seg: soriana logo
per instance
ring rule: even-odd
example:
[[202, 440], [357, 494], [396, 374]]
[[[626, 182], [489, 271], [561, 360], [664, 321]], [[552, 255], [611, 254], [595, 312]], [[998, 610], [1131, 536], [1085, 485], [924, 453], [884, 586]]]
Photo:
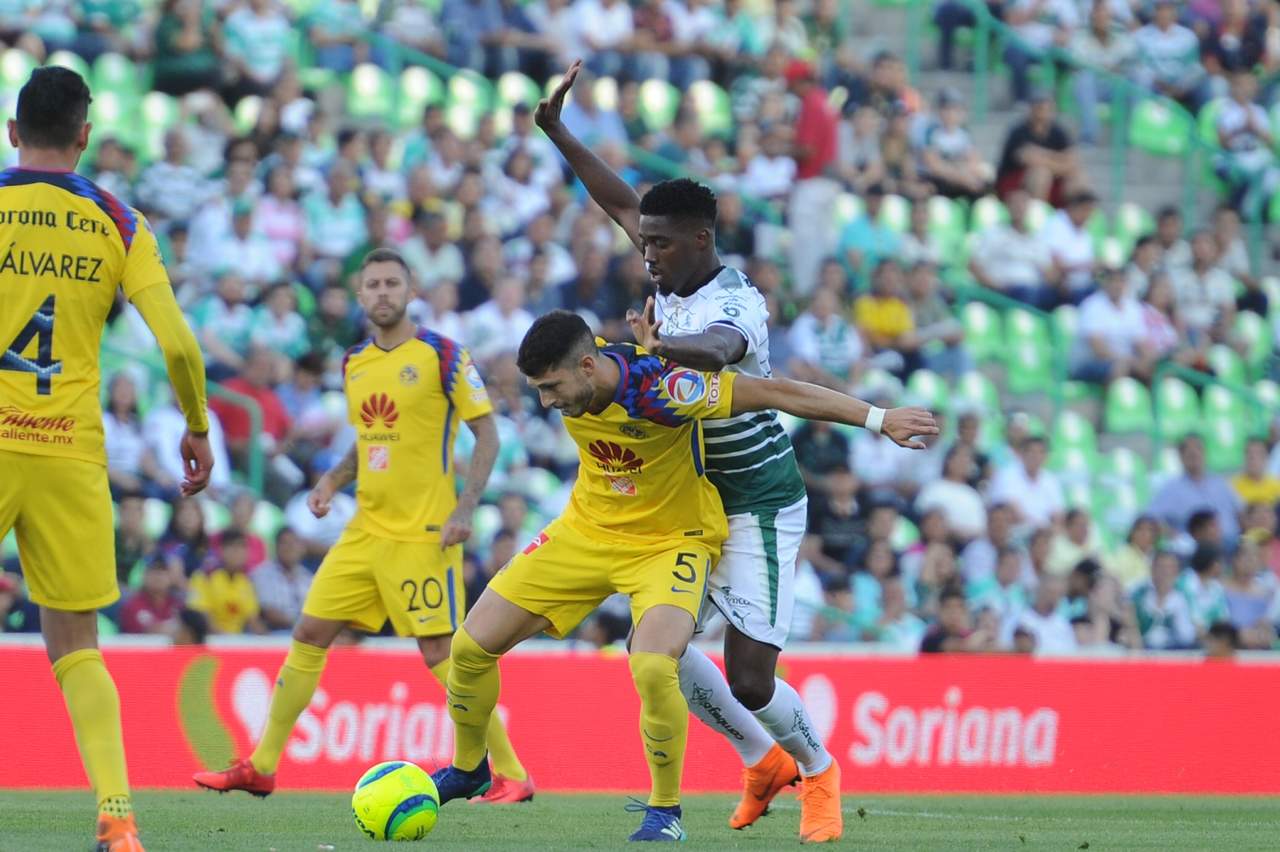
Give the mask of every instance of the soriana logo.
[[373, 428], [377, 425], [387, 429], [393, 428], [398, 419], [398, 412], [394, 402], [386, 393], [374, 393], [361, 406], [360, 413], [361, 419], [366, 428]]
[[588, 446], [588, 451], [595, 459], [602, 470], [614, 473], [634, 473], [640, 471], [644, 463], [643, 458], [639, 457], [631, 450], [611, 441], [596, 440]]

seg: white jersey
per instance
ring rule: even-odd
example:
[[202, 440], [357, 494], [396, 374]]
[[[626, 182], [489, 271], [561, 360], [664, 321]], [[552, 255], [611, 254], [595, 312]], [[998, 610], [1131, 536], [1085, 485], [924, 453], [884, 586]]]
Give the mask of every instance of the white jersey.
[[[760, 511], [791, 505], [805, 496], [805, 490], [788, 436], [779, 423], [775, 411], [749, 413], [728, 419], [703, 421], [707, 474], [720, 492], [727, 514]], [[688, 296], [657, 293], [654, 317], [662, 323], [659, 334], [688, 335], [701, 333], [713, 326], [726, 326], [740, 333], [748, 344], [742, 360], [726, 369], [755, 377], [770, 378], [768, 327], [769, 314], [764, 297], [742, 271], [731, 267], [722, 267], [713, 279]]]

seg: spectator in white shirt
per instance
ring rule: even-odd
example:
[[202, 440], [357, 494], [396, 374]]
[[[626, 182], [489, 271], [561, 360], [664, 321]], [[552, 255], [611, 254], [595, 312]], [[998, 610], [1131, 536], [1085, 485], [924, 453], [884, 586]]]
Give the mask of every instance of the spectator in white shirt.
[[789, 371], [806, 380], [834, 388], [847, 388], [851, 379], [855, 377], [864, 352], [864, 346], [857, 329], [839, 313], [839, 295], [828, 286], [816, 290], [809, 306], [792, 324], [787, 336], [788, 342], [793, 354], [793, 361], [788, 366]]
[[1074, 380], [1103, 384], [1123, 376], [1132, 376], [1144, 381], [1150, 380], [1156, 357], [1146, 344], [1146, 330], [1142, 306], [1128, 291], [1125, 272], [1118, 268], [1111, 268], [1102, 273], [1102, 288], [1084, 300], [1080, 307], [1071, 376]]
[[403, 244], [401, 251], [412, 272], [417, 286], [429, 291], [443, 283], [457, 284], [465, 275], [465, 265], [462, 253], [458, 246], [448, 240], [448, 228], [446, 220], [441, 214], [421, 209], [414, 216], [415, 233]]
[[[186, 419], [172, 400], [172, 393], [167, 382], [159, 382], [153, 390], [152, 406], [143, 419], [142, 433], [152, 455], [171, 481], [178, 482], [185, 476], [186, 466], [179, 449], [181, 439], [186, 430]], [[231, 467], [220, 420], [214, 411], [208, 410], [209, 440], [215, 462], [210, 481], [209, 493], [214, 496], [227, 493], [232, 486]]]
[[577, 0], [574, 7], [580, 37], [590, 52], [586, 66], [599, 76], [619, 77], [624, 69], [625, 55], [635, 32], [632, 7], [623, 0]]
[[953, 535], [961, 542], [968, 542], [983, 534], [987, 526], [987, 514], [981, 496], [967, 481], [974, 464], [973, 452], [964, 444], [955, 444], [947, 454], [943, 464], [942, 478], [933, 480], [922, 488], [915, 502], [916, 512], [922, 514], [933, 509], [941, 510]]
[[1178, 23], [1178, 4], [1171, 0], [1156, 0], [1153, 20], [1135, 32], [1139, 61], [1134, 77], [1139, 84], [1181, 102], [1194, 113], [1209, 98], [1205, 71], [1199, 60], [1200, 43], [1194, 32]]
[[385, 202], [407, 199], [408, 189], [406, 177], [402, 171], [392, 167], [389, 162], [394, 139], [388, 131], [379, 129], [373, 132], [369, 138], [370, 163], [363, 170], [361, 177], [365, 192], [373, 193]]
[[1032, 606], [1022, 610], [1011, 621], [1006, 623], [1002, 632], [1005, 640], [1002, 644], [1007, 647], [1012, 645], [1013, 632], [1020, 630], [1029, 633], [1035, 640], [1036, 653], [1051, 654], [1066, 654], [1075, 651], [1077, 647], [1074, 628], [1059, 608], [1065, 593], [1065, 581], [1062, 577], [1048, 576], [1042, 578], [1037, 587]]
[[514, 149], [522, 149], [532, 158], [534, 182], [549, 190], [553, 190], [563, 185], [564, 177], [561, 158], [553, 143], [540, 131], [535, 128], [532, 111], [528, 104], [522, 102], [513, 106], [511, 131], [497, 152], [503, 162]]
[[254, 202], [248, 199], [239, 199], [234, 204], [230, 232], [219, 241], [211, 259], [217, 259], [218, 265], [209, 270], [212, 274], [229, 270], [240, 276], [244, 281], [251, 300], [255, 298], [273, 283], [283, 280], [284, 271], [270, 242], [255, 227], [255, 215]]
[[1235, 318], [1235, 285], [1231, 276], [1218, 265], [1218, 248], [1212, 234], [1207, 231], [1199, 231], [1191, 239], [1191, 265], [1172, 272], [1171, 280], [1174, 290], [1178, 316], [1186, 325], [1192, 343], [1197, 345], [1206, 340], [1226, 339]]
[[780, 199], [788, 196], [793, 186], [796, 172], [796, 161], [787, 154], [788, 142], [785, 128], [776, 126], [764, 134], [760, 152], [752, 158], [740, 180], [739, 187], [744, 194], [769, 199]]
[[1223, 103], [1216, 122], [1218, 141], [1224, 152], [1217, 159], [1214, 170], [1229, 186], [1233, 204], [1251, 220], [1260, 220], [1263, 206], [1268, 203], [1280, 185], [1280, 167], [1273, 152], [1274, 142], [1266, 109], [1254, 102], [1258, 83], [1252, 69], [1241, 69], [1231, 74], [1230, 97]]
[[[601, 107], [596, 99], [594, 89], [597, 77], [584, 69], [580, 72], [571, 92], [571, 101], [565, 105], [562, 114], [562, 121], [566, 128], [585, 145], [594, 149], [609, 142], [625, 146], [628, 142], [627, 131], [617, 111]], [[584, 0], [591, 3], [595, 0]]]
[[1073, 0], [1014, 0], [1004, 8], [1004, 20], [1018, 36], [1017, 42], [1011, 41], [1006, 48], [1004, 57], [1011, 70], [1012, 99], [1019, 102], [1028, 100], [1030, 93], [1030, 66], [1046, 60], [1052, 61], [1049, 52], [1052, 48], [1065, 48], [1069, 42], [1073, 31], [1079, 24], [1079, 11]]
[[1035, 304], [1039, 302], [1047, 284], [1055, 279], [1056, 273], [1048, 246], [1027, 228], [1026, 217], [1030, 196], [1026, 190], [1016, 189], [1008, 195], [1007, 204], [1010, 222], [993, 225], [979, 234], [970, 257], [969, 270], [979, 284], [1024, 302]]
[[1086, 224], [1095, 211], [1098, 198], [1090, 189], [1077, 189], [1068, 196], [1066, 208], [1052, 215], [1038, 235], [1050, 254], [1056, 273], [1059, 303], [1079, 304], [1094, 288], [1095, 259], [1092, 236], [1086, 229]]
[[524, 308], [525, 296], [525, 284], [519, 277], [507, 276], [500, 280], [494, 290], [492, 298], [471, 311], [465, 318], [466, 342], [477, 362], [483, 363], [500, 354], [514, 350], [534, 321], [534, 317]]
[[1188, 649], [1195, 643], [1196, 635], [1187, 598], [1175, 587], [1180, 573], [1180, 559], [1174, 552], [1166, 551], [1157, 553], [1152, 565], [1151, 578], [1136, 589], [1132, 596], [1138, 626], [1145, 648], [1153, 650]]
[[1019, 460], [1004, 467], [994, 476], [987, 497], [989, 504], [1006, 502], [1013, 511], [1020, 525], [1034, 529], [1051, 525], [1056, 526], [1061, 523], [1065, 502], [1061, 485], [1055, 474], [1043, 468], [1048, 453], [1045, 438], [1031, 434], [1023, 440], [1019, 448]]
[[213, 193], [213, 189], [200, 173], [188, 164], [189, 145], [184, 131], [181, 127], [168, 130], [164, 138], [165, 159], [148, 167], [142, 174], [135, 192], [138, 203], [149, 211], [153, 219], [188, 222]]
[[1122, 96], [1122, 92], [1111, 82], [1111, 78], [1097, 73], [1097, 69], [1121, 76], [1127, 76], [1136, 55], [1136, 46], [1133, 39], [1123, 27], [1113, 25], [1113, 9], [1110, 0], [1094, 0], [1087, 28], [1076, 33], [1071, 42], [1071, 53], [1082, 65], [1074, 74], [1073, 85], [1080, 112], [1080, 143], [1087, 145], [1094, 145], [1099, 139], [1098, 105], [1101, 101], [1109, 101]]
[[303, 605], [313, 577], [312, 573], [302, 562], [305, 552], [305, 546], [299, 535], [286, 525], [277, 532], [275, 540], [275, 559], [259, 565], [251, 576], [263, 620], [269, 630], [280, 632], [291, 630], [301, 614]]
[[510, 271], [526, 276], [535, 254], [540, 253], [545, 256], [547, 264], [546, 285], [556, 287], [574, 279], [577, 274], [577, 267], [572, 255], [563, 245], [555, 241], [555, 220], [551, 212], [544, 212], [533, 218], [529, 223], [524, 235], [509, 241], [503, 246], [503, 254]]
[[976, 199], [990, 189], [994, 171], [989, 163], [985, 162], [965, 124], [966, 113], [963, 99], [956, 89], [946, 88], [940, 92], [937, 103], [939, 120], [925, 132], [921, 154], [924, 176], [933, 183], [939, 194], [952, 198]]

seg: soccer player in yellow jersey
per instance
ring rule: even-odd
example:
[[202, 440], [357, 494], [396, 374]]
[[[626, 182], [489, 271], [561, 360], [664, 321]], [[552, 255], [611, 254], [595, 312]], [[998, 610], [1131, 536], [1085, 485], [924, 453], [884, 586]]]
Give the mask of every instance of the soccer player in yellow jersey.
[[0, 538], [16, 530], [19, 555], [31, 599], [41, 607], [42, 631], [55, 676], [64, 695], [84, 765], [98, 801], [97, 848], [114, 852], [141, 851], [128, 786], [118, 694], [97, 647], [97, 610], [119, 599], [100, 401], [99, 343], [118, 288], [132, 301], [157, 338], [188, 427], [180, 445], [187, 472], [181, 490], [191, 496], [206, 487], [213, 462], [207, 438], [204, 367], [199, 348], [178, 307], [152, 233], [142, 216], [73, 171], [88, 143], [90, 93], [82, 78], [66, 68], [37, 68], [19, 92], [15, 119], [8, 122], [9, 141], [18, 149], [19, 166], [0, 172], [0, 471]]
[[[320, 479], [307, 500], [313, 514], [324, 517], [335, 492], [356, 480], [357, 512], [323, 561], [313, 581], [271, 699], [267, 725], [252, 755], [221, 771], [196, 773], [194, 780], [200, 786], [221, 791], [242, 790], [264, 797], [274, 790], [276, 769], [297, 717], [307, 707], [318, 684], [330, 645], [348, 623], [376, 632], [389, 617], [397, 635], [414, 637], [430, 671], [443, 684], [448, 676], [450, 640], [464, 613], [462, 543], [470, 536], [472, 516], [492, 470], [498, 449], [497, 431], [485, 386], [467, 351], [455, 341], [415, 325], [406, 313], [411, 294], [409, 271], [399, 253], [378, 248], [362, 259], [357, 298], [374, 328], [374, 335], [347, 351], [342, 367], [349, 419], [357, 431], [357, 441], [343, 459]], [[485, 737], [496, 777], [485, 801], [516, 802], [533, 798], [533, 786], [496, 715], [487, 724]], [[455, 496], [453, 446], [460, 420], [477, 439], [461, 496]]]
[[693, 634], [710, 572], [729, 530], [718, 491], [704, 476], [701, 421], [774, 408], [797, 416], [878, 428], [903, 446], [923, 447], [913, 436], [937, 434], [931, 414], [917, 408], [880, 409], [817, 385], [724, 372], [708, 373], [677, 366], [632, 345], [600, 345], [578, 315], [556, 310], [537, 319], [520, 345], [517, 364], [544, 404], [560, 410], [580, 455], [578, 476], [566, 511], [492, 580], [454, 637], [447, 693], [457, 738], [453, 764], [434, 774], [441, 801], [474, 796], [490, 782], [484, 742], [499, 692], [498, 658], [521, 641], [544, 631], [562, 638], [612, 592], [629, 595], [634, 627], [629, 663], [641, 703], [640, 729], [653, 784], [642, 823], [631, 841], [683, 840], [679, 795], [689, 711], [678, 684], [677, 661]]

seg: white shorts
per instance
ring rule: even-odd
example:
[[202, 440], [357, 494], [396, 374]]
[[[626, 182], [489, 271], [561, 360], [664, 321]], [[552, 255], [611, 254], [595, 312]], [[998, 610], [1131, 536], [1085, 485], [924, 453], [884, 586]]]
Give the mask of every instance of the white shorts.
[[729, 534], [723, 546], [721, 556], [710, 576], [699, 629], [711, 613], [712, 605], [738, 631], [757, 641], [782, 649], [789, 634], [794, 604], [794, 575], [799, 548], [806, 531], [807, 497], [776, 512], [755, 512], [728, 516]]

